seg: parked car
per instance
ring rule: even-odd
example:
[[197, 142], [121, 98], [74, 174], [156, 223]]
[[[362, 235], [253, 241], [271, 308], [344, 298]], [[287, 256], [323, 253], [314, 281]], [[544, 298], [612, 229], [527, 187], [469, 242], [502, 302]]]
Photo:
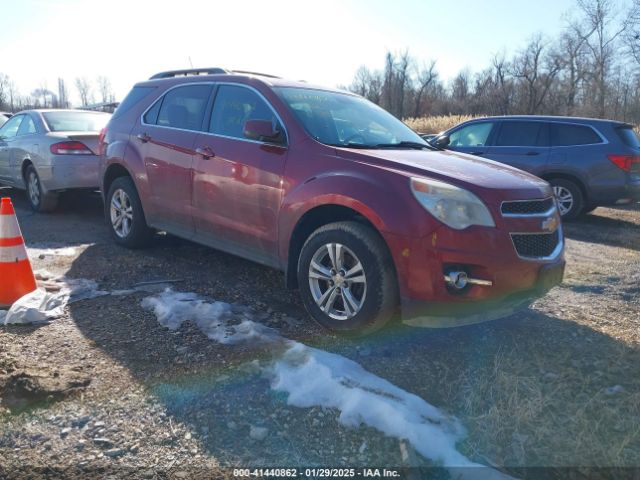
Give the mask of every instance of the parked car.
[[459, 153], [437, 151], [392, 115], [357, 95], [263, 75], [210, 69], [206, 72], [167, 72], [135, 85], [113, 116], [102, 135], [101, 184], [110, 231], [115, 243], [132, 248], [145, 246], [156, 228], [284, 271], [287, 288], [299, 288], [306, 309], [317, 322], [334, 331], [366, 333], [381, 327], [399, 311], [408, 324], [428, 326], [460, 325], [502, 316], [561, 282], [564, 266], [562, 228], [549, 183], [514, 168]]
[[534, 174], [550, 182], [553, 188], [560, 212], [564, 219], [573, 219], [600, 206], [630, 203], [640, 198], [640, 142], [631, 125], [618, 121], [585, 118], [542, 116], [507, 116], [476, 119], [462, 123], [430, 140], [433, 145], [450, 150], [467, 153], [511, 165]]
[[26, 189], [31, 207], [37, 212], [48, 212], [54, 210], [57, 205], [59, 193], [69, 189], [98, 189], [99, 185], [97, 148], [99, 132], [110, 118], [110, 114], [73, 110], [31, 110], [15, 113], [0, 129], [0, 183]]

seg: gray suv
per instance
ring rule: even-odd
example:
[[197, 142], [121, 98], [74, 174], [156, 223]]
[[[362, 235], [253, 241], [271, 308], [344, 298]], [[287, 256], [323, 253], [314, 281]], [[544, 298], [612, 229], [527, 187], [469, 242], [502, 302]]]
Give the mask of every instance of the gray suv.
[[431, 144], [439, 148], [467, 153], [510, 165], [532, 173], [548, 181], [553, 187], [560, 212], [564, 219], [572, 219], [599, 206], [625, 204], [640, 199], [640, 141], [630, 124], [609, 120], [566, 117], [540, 116], [505, 116], [475, 119], [458, 125], [430, 140]]

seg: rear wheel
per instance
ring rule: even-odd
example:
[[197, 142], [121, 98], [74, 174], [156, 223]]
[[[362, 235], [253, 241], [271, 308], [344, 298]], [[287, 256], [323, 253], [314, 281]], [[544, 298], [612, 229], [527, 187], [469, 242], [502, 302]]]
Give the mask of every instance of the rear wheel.
[[584, 197], [580, 188], [577, 184], [572, 181], [560, 178], [556, 178], [550, 180], [557, 203], [560, 214], [564, 220], [571, 220], [576, 218], [583, 212], [584, 204]]
[[312, 234], [303, 246], [298, 262], [298, 279], [303, 301], [308, 312], [318, 323], [333, 331], [350, 334], [367, 334], [383, 327], [394, 316], [398, 303], [398, 292], [396, 276], [392, 261], [383, 240], [370, 227], [354, 222], [338, 222], [321, 227]]
[[112, 236], [117, 243], [128, 248], [138, 248], [146, 246], [150, 241], [154, 231], [148, 227], [135, 185], [130, 177], [119, 177], [111, 184], [106, 199], [105, 212]]
[[38, 174], [33, 165], [29, 165], [25, 172], [25, 186], [27, 193], [27, 197], [31, 207], [34, 211], [42, 213], [51, 212], [57, 207], [58, 201], [58, 195], [56, 194], [44, 192]]

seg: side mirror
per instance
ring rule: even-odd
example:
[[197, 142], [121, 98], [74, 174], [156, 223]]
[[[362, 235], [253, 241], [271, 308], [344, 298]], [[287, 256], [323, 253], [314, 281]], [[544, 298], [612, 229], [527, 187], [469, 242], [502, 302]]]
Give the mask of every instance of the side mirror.
[[448, 135], [441, 135], [431, 140], [431, 144], [436, 147], [442, 149], [444, 149], [449, 146], [450, 142], [450, 139]]
[[268, 120], [247, 120], [244, 125], [243, 132], [245, 137], [252, 140], [269, 142], [282, 143], [283, 139], [283, 135], [282, 132], [275, 128], [272, 122]]

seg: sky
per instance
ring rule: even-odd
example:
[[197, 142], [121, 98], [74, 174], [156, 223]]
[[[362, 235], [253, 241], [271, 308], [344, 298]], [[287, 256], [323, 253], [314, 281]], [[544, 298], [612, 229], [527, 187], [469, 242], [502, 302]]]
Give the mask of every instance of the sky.
[[487, 67], [493, 54], [501, 52], [511, 54], [521, 47], [538, 31], [551, 38], [562, 30], [566, 13], [575, 7], [575, 0], [394, 0], [333, 0], [311, 1], [269, 0], [213, 1], [183, 0], [177, 1], [119, 0], [0, 0], [0, 17], [4, 20], [0, 33], [0, 72], [11, 76], [23, 96], [42, 86], [57, 92], [57, 77], [64, 77], [73, 103], [79, 101], [74, 83], [75, 77], [85, 77], [93, 82], [101, 75], [109, 78], [117, 100], [121, 100], [135, 82], [143, 80], [160, 71], [193, 67], [219, 67], [263, 72], [331, 87], [350, 84], [358, 67], [383, 68], [385, 51], [401, 52], [406, 49], [421, 63], [434, 59], [442, 78], [447, 80], [466, 67], [472, 72]]

